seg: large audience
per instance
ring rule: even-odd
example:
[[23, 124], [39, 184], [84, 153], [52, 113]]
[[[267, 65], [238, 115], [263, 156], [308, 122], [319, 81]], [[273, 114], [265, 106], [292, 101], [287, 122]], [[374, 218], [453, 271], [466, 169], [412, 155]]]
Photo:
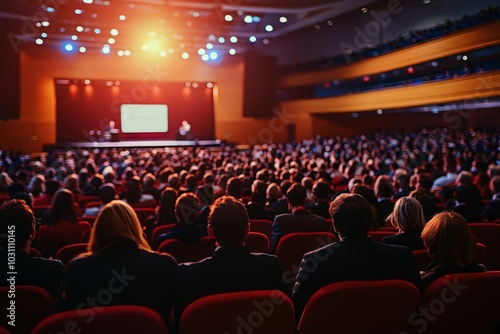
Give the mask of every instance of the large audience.
[[[423, 129], [415, 132], [387, 131], [349, 137], [317, 138], [291, 143], [270, 143], [246, 147], [235, 146], [178, 148], [80, 149], [57, 150], [36, 157], [5, 151], [1, 153], [0, 193], [4, 202], [0, 210], [0, 220], [3, 227], [14, 223], [18, 230], [16, 246], [25, 267], [18, 270], [22, 283], [42, 286], [54, 296], [61, 310], [90, 307], [87, 297], [96, 295], [113, 279], [117, 282], [114, 288], [127, 291], [112, 299], [112, 303], [145, 305], [157, 310], [174, 331], [184, 309], [195, 300], [215, 293], [269, 289], [277, 289], [289, 294], [295, 303], [297, 323], [310, 297], [323, 286], [337, 281], [356, 280], [403, 279], [414, 284], [422, 290], [443, 275], [459, 272], [481, 272], [488, 268], [474, 261], [475, 241], [468, 224], [500, 219], [500, 130], [475, 130]], [[283, 237], [294, 232], [331, 232], [339, 241], [307, 254], [297, 270], [294, 291], [281, 276], [280, 260], [274, 255]], [[210, 238], [213, 255], [199, 262], [176, 265], [176, 258], [153, 251], [161, 244], [170, 239], [178, 239], [189, 245]], [[252, 254], [244, 247], [245, 239], [250, 230], [249, 220], [265, 219], [273, 222], [270, 234], [270, 254]], [[88, 251], [64, 265], [53, 259], [60, 248], [79, 242], [88, 242]], [[426, 249], [434, 261], [420, 276], [411, 251]], [[395, 234], [375, 243], [369, 236], [369, 231], [393, 228]], [[28, 256], [31, 247], [41, 251], [43, 258]], [[166, 225], [171, 227], [159, 236], [154, 233], [155, 228]], [[139, 218], [138, 211], [152, 209], [146, 219]], [[328, 261], [315, 262], [319, 255], [328, 254]], [[310, 264], [317, 265], [314, 272], [307, 271]], [[175, 319], [169, 316], [172, 307], [175, 311]], [[2, 239], [2, 251], [6, 251], [6, 245]], [[97, 205], [87, 205], [92, 199]]]

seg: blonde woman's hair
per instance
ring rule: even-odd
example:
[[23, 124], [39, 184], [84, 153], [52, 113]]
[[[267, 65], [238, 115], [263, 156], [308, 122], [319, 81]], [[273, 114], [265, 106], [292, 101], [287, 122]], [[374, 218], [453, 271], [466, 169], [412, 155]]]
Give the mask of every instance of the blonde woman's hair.
[[429, 254], [436, 261], [441, 265], [452, 267], [463, 267], [472, 263], [476, 246], [476, 241], [466, 220], [459, 214], [455, 212], [443, 212], [435, 215], [425, 226], [421, 235], [424, 244]]
[[407, 196], [397, 199], [392, 213], [390, 222], [394, 227], [399, 229], [403, 231], [420, 230], [424, 227], [426, 221], [424, 215], [422, 206], [419, 201], [414, 198]]
[[150, 251], [151, 249], [148, 243], [144, 237], [141, 225], [136, 213], [130, 205], [120, 200], [114, 200], [104, 206], [98, 215], [91, 233], [87, 255], [95, 255], [100, 253], [111, 245], [123, 240], [131, 240], [141, 249]]

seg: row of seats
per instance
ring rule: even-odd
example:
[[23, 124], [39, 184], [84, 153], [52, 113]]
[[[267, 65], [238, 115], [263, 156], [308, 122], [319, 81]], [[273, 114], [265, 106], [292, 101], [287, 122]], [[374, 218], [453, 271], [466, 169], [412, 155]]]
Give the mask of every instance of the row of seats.
[[[253, 291], [229, 293], [207, 296], [194, 302], [186, 308], [180, 320], [179, 327], [180, 334], [210, 334], [231, 333], [280, 334], [365, 333], [426, 333], [430, 334], [439, 333], [493, 333], [500, 323], [500, 271], [492, 272], [447, 275], [432, 283], [421, 295], [415, 286], [405, 281], [397, 280], [367, 281], [350, 281], [334, 283], [320, 289], [309, 301], [296, 327], [293, 304], [288, 296], [279, 291]], [[160, 315], [153, 310], [138, 306], [109, 306], [85, 312], [79, 311], [69, 311], [51, 315], [55, 305], [52, 297], [43, 289], [31, 286], [18, 286], [16, 292], [16, 317], [24, 321], [16, 323], [16, 331], [35, 334], [66, 333], [70, 323], [72, 332], [99, 334], [112, 332], [129, 333], [168, 334], [168, 330]], [[7, 306], [7, 288], [0, 288], [2, 308]], [[2, 322], [3, 329], [8, 328], [5, 318]]]

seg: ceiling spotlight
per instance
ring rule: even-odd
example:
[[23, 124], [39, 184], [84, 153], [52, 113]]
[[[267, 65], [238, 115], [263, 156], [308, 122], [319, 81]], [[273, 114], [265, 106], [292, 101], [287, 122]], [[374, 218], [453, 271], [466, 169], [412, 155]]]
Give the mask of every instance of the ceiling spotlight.
[[189, 54], [187, 52], [183, 52], [185, 53], [182, 53], [182, 58], [184, 59], [188, 59], [189, 58]]
[[244, 22], [249, 24], [250, 23], [254, 22], [253, 21], [253, 17], [250, 15], [246, 15], [244, 18]]
[[270, 40], [269, 42], [269, 39], [265, 38], [267, 39], [263, 39], [263, 44], [267, 44], [265, 45], [269, 44]]
[[225, 43], [225, 38], [223, 37], [219, 37], [218, 39], [219, 43], [222, 43], [220, 44]]
[[80, 9], [75, 9], [74, 12], [77, 16], [78, 15], [82, 14], [83, 11]]
[[95, 28], [94, 31], [95, 34], [100, 34], [101, 32], [102, 31], [98, 28]]
[[124, 51], [122, 50], [120, 50], [117, 52], [118, 56], [124, 56]]
[[64, 49], [69, 52], [73, 50], [74, 48], [72, 44], [68, 43], [66, 45], [65, 43]]
[[468, 56], [467, 55], [463, 55], [462, 60], [467, 61], [468, 60]]
[[213, 88], [213, 83], [209, 82], [206, 84], [207, 88]]
[[208, 61], [209, 59], [209, 55], [205, 54], [203, 54], [201, 58], [203, 61]]
[[212, 51], [209, 55], [210, 59], [212, 60], [216, 60], [218, 57], [218, 53], [214, 51]]
[[286, 23], [287, 22], [287, 18], [283, 16], [279, 18], [279, 21], [282, 23]]
[[77, 32], [83, 32], [84, 28], [81, 26], [77, 26], [76, 29]]
[[249, 39], [249, 41], [253, 43], [256, 42], [257, 38], [254, 36], [250, 36]]
[[230, 42], [232, 43], [236, 43], [238, 40], [239, 39], [235, 36], [231, 36], [230, 38]]
[[45, 27], [47, 27], [51, 24], [47, 21], [43, 21], [42, 23], [41, 21], [41, 25]]
[[109, 54], [111, 50], [110, 51], [110, 46], [108, 45], [104, 45], [102, 49], [102, 52], [105, 54]]
[[41, 37], [46, 38], [47, 37], [47, 33], [46, 32], [42, 32], [41, 35]]
[[167, 52], [162, 50], [160, 53], [161, 58], [162, 57], [166, 57], [167, 56]]
[[83, 0], [84, 3], [88, 4], [92, 4], [93, 2], [93, 0]]
[[124, 21], [126, 18], [126, 16], [124, 15], [120, 15], [119, 18], [119, 20]]
[[384, 112], [383, 111], [382, 109], [377, 109], [377, 111], [376, 111], [378, 115], [380, 115]]
[[76, 40], [78, 39], [78, 36], [74, 35], [73, 36], [72, 34], [71, 39], [75, 41]]
[[213, 48], [213, 44], [211, 43], [207, 43], [206, 46], [207, 49], [212, 49]]
[[206, 52], [203, 48], [199, 48], [198, 50], [198, 54], [200, 55], [204, 55]]
[[267, 25], [266, 24], [265, 29], [267, 32], [272, 32], [274, 28], [273, 27], [272, 25]]
[[231, 22], [233, 20], [233, 16], [229, 14], [226, 14], [224, 18], [226, 20], [224, 21]]
[[230, 55], [235, 55], [236, 54], [236, 50], [234, 48], [230, 48], [232, 49], [228, 49], [230, 50], [228, 51]]
[[88, 85], [92, 82], [88, 79], [85, 79], [84, 82], [87, 86]]
[[80, 53], [85, 53], [86, 51], [86, 47], [82, 46], [79, 48]]
[[425, 5], [431, 3], [431, 0], [423, 0], [423, 4]]
[[131, 52], [130, 50], [125, 50], [124, 53], [125, 56], [130, 56]]
[[35, 42], [38, 46], [39, 45], [43, 44], [43, 39], [39, 38], [37, 38]]
[[365, 7], [364, 7], [361, 9], [362, 13], [367, 13], [368, 11], [369, 10]]
[[117, 36], [119, 32], [118, 31], [118, 30], [114, 28], [110, 30], [110, 34], [113, 36]]
[[108, 41], [109, 44], [114, 44], [115, 43], [115, 39], [113, 38], [109, 38]]

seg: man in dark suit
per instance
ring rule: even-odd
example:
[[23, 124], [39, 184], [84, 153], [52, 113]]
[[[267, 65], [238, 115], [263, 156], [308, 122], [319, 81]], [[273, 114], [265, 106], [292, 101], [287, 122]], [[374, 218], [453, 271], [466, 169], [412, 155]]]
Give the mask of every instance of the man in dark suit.
[[209, 233], [214, 236], [218, 247], [212, 256], [196, 263], [186, 263], [179, 265], [177, 276], [177, 287], [176, 318], [180, 319], [181, 314], [188, 305], [196, 300], [205, 296], [222, 293], [257, 290], [270, 290], [277, 289], [287, 292], [286, 287], [282, 279], [279, 259], [275, 256], [266, 254], [252, 254], [243, 245], [245, 238], [249, 231], [249, 222], [246, 210], [242, 203], [230, 196], [223, 196], [215, 201], [211, 209], [209, 217]]
[[252, 198], [250, 202], [246, 206], [246, 211], [247, 209], [249, 219], [263, 219], [273, 221], [276, 215], [276, 211], [265, 206], [266, 202], [266, 196], [267, 185], [264, 181], [260, 180], [255, 180], [252, 185]]
[[315, 200], [315, 205], [310, 208], [311, 213], [327, 219], [331, 218], [329, 214], [329, 208], [330, 188], [327, 182], [321, 181], [316, 183], [313, 187], [312, 192], [313, 190], [313, 196]]
[[307, 303], [314, 293], [328, 284], [341, 281], [369, 280], [399, 279], [409, 281], [417, 286], [420, 282], [420, 277], [415, 260], [409, 248], [400, 246], [387, 245], [375, 242], [368, 236], [368, 232], [375, 216], [370, 205], [362, 196], [355, 194], [342, 194], [331, 203], [330, 208], [334, 228], [341, 238], [340, 242], [335, 242], [317, 250], [305, 254], [300, 266], [292, 296], [296, 312], [296, 321], [298, 322]]
[[324, 218], [310, 213], [305, 207], [305, 203], [307, 195], [306, 188], [298, 183], [296, 183], [291, 186], [286, 195], [288, 203], [291, 209], [292, 213], [287, 213], [276, 216], [273, 223], [270, 239], [270, 244], [271, 252], [274, 253], [279, 242], [282, 237], [287, 234], [297, 232], [328, 232], [329, 230]]
[[[43, 288], [55, 297], [58, 291], [63, 276], [64, 268], [63, 264], [58, 260], [52, 260], [34, 257], [29, 254], [30, 250], [30, 244], [35, 236], [35, 218], [31, 209], [27, 206], [23, 200], [11, 200], [4, 203], [0, 208], [0, 213], [1, 231], [3, 235], [0, 241], [0, 252], [7, 265], [7, 253], [11, 253], [8, 247], [8, 235], [14, 236], [15, 242], [15, 270], [17, 273], [15, 281], [16, 285], [34, 285]], [[11, 275], [7, 275], [7, 270], [3, 270], [0, 275], [0, 286], [8, 286], [9, 282], [6, 280]]]

